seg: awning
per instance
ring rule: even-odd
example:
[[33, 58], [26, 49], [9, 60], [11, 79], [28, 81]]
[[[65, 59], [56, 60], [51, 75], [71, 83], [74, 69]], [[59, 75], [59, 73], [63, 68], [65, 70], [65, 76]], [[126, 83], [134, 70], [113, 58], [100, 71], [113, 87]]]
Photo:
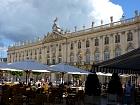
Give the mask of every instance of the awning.
[[127, 53], [124, 54], [115, 58], [105, 61], [95, 64], [93, 66], [92, 71], [94, 68], [95, 72], [96, 70], [100, 72], [111, 72], [126, 73], [130, 74], [133, 73], [140, 73], [140, 48], [139, 48], [137, 49], [136, 49]]

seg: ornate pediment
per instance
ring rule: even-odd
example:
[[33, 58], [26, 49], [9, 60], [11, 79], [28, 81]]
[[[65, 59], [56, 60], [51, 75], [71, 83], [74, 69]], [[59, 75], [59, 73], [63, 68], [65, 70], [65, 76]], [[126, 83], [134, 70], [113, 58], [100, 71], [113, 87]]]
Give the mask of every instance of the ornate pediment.
[[65, 38], [65, 37], [62, 36], [64, 35], [58, 32], [51, 32], [53, 33], [48, 33], [47, 36], [44, 37], [43, 42], [49, 42], [61, 40]]
[[58, 23], [56, 23], [58, 19], [56, 18], [54, 21], [54, 23], [52, 27], [52, 32], [47, 34], [48, 35], [44, 36], [43, 43], [48, 42], [56, 41], [61, 40], [65, 38], [65, 36], [63, 36], [63, 32], [61, 28], [56, 24]]

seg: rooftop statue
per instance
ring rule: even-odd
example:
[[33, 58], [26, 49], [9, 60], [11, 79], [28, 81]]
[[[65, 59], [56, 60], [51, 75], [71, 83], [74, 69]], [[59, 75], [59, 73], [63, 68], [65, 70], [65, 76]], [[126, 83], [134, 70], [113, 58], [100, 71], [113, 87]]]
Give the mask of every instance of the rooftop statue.
[[58, 21], [58, 18], [56, 17], [53, 24], [52, 28], [53, 32], [61, 32], [61, 30], [59, 26], [58, 26], [56, 22]]

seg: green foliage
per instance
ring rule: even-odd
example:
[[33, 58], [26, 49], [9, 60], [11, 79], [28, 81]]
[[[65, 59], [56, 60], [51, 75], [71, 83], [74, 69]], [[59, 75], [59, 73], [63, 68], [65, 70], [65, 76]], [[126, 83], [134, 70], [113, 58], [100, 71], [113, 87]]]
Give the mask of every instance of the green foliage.
[[31, 72], [35, 75], [40, 75], [42, 73], [38, 72]]
[[75, 74], [73, 74], [73, 77], [77, 79], [79, 79], [81, 75]]
[[19, 77], [23, 75], [23, 72], [17, 71], [11, 71], [10, 73], [14, 76]]

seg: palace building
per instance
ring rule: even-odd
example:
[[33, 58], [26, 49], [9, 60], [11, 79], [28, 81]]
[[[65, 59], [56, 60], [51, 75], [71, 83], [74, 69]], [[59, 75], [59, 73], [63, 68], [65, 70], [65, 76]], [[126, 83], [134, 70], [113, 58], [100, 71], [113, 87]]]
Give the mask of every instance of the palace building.
[[126, 53], [132, 50], [136, 49], [140, 47], [140, 15], [137, 10], [134, 17], [129, 19], [121, 19], [120, 21], [114, 22], [113, 21], [113, 17], [110, 17], [110, 23], [108, 24], [102, 24], [102, 21], [100, 26], [94, 26], [94, 22], [92, 23], [91, 28], [85, 29], [78, 31], [77, 32], [75, 27], [75, 32], [63, 32], [63, 31], [57, 24], [57, 20], [55, 20], [52, 28], [52, 32], [47, 33], [44, 37], [33, 42], [28, 41], [28, 42], [20, 44], [16, 44], [8, 48], [7, 62], [10, 63], [24, 60], [29, 59], [38, 61], [42, 63], [50, 65], [60, 63], [68, 63], [79, 67], [90, 68], [91, 64], [96, 63], [108, 60]]

